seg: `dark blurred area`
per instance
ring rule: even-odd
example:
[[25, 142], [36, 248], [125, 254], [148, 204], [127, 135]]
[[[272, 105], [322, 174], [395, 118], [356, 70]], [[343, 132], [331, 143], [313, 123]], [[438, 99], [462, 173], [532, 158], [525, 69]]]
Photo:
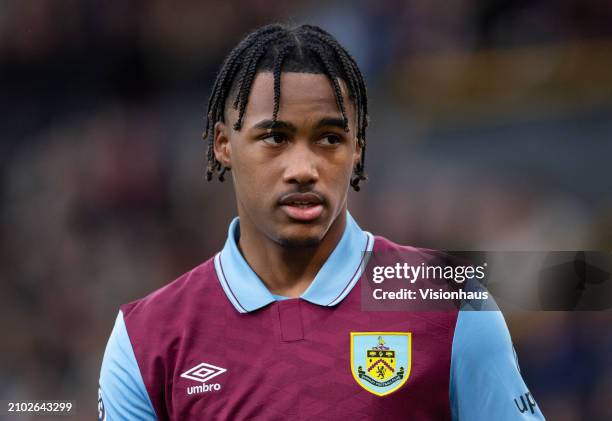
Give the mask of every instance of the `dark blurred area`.
[[[206, 144], [201, 139], [209, 88], [226, 53], [250, 30], [272, 21], [319, 24], [337, 37], [353, 54], [367, 77], [371, 112], [366, 169], [370, 178], [361, 191], [350, 195], [350, 210], [363, 228], [403, 244], [453, 250], [611, 250], [612, 241], [612, 187], [609, 162], [612, 155], [612, 2], [601, 0], [461, 0], [452, 2], [426, 1], [197, 1], [3, 0], [0, 4], [0, 263], [1, 330], [5, 335], [0, 346], [0, 399], [74, 399], [83, 419], [95, 410], [99, 364], [119, 305], [145, 295], [202, 262], [223, 246], [228, 222], [236, 214], [231, 183], [204, 182]], [[612, 341], [610, 312], [541, 312], [506, 315], [525, 379], [548, 420], [612, 420]]]

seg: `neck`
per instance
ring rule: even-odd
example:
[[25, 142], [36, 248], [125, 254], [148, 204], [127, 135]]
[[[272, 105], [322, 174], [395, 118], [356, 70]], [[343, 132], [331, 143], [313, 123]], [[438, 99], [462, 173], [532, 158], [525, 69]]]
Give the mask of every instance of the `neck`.
[[346, 209], [343, 209], [336, 218], [319, 244], [307, 247], [286, 247], [270, 239], [263, 233], [244, 215], [240, 215], [240, 237], [238, 246], [242, 254], [249, 265], [273, 294], [285, 296], [293, 298], [301, 296], [312, 282], [319, 271], [342, 237], [346, 224]]

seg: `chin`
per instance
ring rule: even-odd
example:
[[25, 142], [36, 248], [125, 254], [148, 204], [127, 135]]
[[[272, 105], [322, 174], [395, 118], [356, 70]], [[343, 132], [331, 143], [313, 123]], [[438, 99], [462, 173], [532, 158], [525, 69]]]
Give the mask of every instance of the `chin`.
[[310, 248], [318, 246], [321, 242], [320, 238], [310, 237], [284, 237], [279, 239], [278, 243], [282, 246], [288, 248]]
[[320, 232], [321, 230], [321, 226], [316, 226], [308, 227], [302, 226], [295, 229], [291, 229], [287, 231], [294, 231], [292, 232], [284, 232], [277, 237], [277, 243], [284, 247], [293, 248], [297, 248], [316, 247], [321, 243], [325, 233]]

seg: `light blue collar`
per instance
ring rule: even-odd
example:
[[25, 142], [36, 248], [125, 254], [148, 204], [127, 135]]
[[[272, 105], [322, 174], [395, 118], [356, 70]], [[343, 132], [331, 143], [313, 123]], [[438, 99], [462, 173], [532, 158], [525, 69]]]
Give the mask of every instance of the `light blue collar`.
[[[304, 293], [300, 297], [314, 304], [325, 306], [333, 306], [341, 302], [352, 289], [359, 279], [361, 262], [365, 251], [371, 251], [374, 243], [374, 237], [370, 233], [361, 230], [348, 211], [345, 230], [339, 242]], [[254, 271], [250, 267], [239, 250], [237, 242], [239, 238], [239, 218], [235, 217], [229, 225], [228, 236], [224, 248], [215, 257], [214, 262], [216, 271], [221, 284], [229, 300], [240, 313], [250, 312], [265, 306], [281, 298], [272, 294]]]

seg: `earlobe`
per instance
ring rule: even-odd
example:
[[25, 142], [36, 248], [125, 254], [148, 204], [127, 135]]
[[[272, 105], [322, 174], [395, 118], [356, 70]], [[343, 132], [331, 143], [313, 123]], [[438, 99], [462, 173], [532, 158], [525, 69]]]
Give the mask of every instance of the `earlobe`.
[[216, 122], [214, 128], [214, 151], [216, 159], [226, 168], [231, 168], [231, 146], [229, 138], [228, 127], [222, 122]]

